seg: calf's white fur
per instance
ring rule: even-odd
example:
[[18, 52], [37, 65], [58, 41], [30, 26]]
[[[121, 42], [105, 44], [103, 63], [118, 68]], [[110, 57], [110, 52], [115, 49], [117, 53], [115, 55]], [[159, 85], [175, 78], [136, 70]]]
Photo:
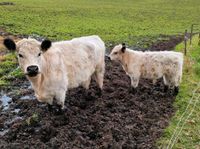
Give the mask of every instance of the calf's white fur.
[[157, 79], [162, 78], [163, 78], [164, 82], [164, 84], [168, 87], [174, 87], [176, 93], [178, 92], [178, 88], [181, 81], [182, 76], [183, 58], [183, 54], [179, 52], [168, 51], [150, 52], [146, 52], [136, 51], [126, 48], [125, 44], [122, 44], [115, 46], [112, 50], [109, 56], [111, 60], [119, 61], [122, 65], [122, 66], [126, 73], [131, 79], [131, 86], [135, 89], [138, 85], [140, 77], [141, 78], [151, 79], [155, 83]]

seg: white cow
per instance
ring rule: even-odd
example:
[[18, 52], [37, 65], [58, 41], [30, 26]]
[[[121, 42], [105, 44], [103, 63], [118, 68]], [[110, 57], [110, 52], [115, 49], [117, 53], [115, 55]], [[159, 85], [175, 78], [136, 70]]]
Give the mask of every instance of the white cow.
[[90, 36], [78, 38], [73, 39], [69, 41], [53, 42], [52, 44], [50, 40], [45, 40], [41, 43], [34, 39], [23, 39], [15, 44], [14, 40], [8, 39], [4, 39], [4, 45], [10, 50], [17, 50], [18, 60], [19, 64], [23, 71], [26, 75], [28, 79], [31, 83], [38, 101], [47, 103], [51, 105], [53, 104], [53, 98], [64, 109], [65, 94], [68, 89], [75, 88], [82, 85], [86, 89], [88, 89], [90, 84], [91, 78], [93, 74], [100, 89], [102, 90], [105, 67], [104, 57], [105, 53], [105, 46], [103, 41], [99, 37], [94, 35], [95, 36]]
[[134, 89], [138, 86], [139, 80], [141, 78], [152, 79], [155, 84], [156, 80], [163, 77], [164, 83], [166, 88], [170, 87], [174, 87], [174, 93], [177, 94], [179, 90], [179, 85], [181, 81], [182, 76], [183, 58], [183, 54], [179, 52], [168, 51], [152, 52], [146, 52], [136, 51], [126, 48], [125, 44], [122, 44], [115, 46], [112, 50], [110, 55], [109, 56], [111, 60], [119, 61], [122, 64], [123, 68], [127, 74], [131, 79], [131, 84]]

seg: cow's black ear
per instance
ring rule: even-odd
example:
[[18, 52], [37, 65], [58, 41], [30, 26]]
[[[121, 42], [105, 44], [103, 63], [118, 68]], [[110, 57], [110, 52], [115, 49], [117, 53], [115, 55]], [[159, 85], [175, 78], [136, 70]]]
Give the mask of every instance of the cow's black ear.
[[44, 52], [48, 50], [51, 46], [52, 45], [51, 41], [46, 39], [47, 40], [44, 40], [41, 44], [41, 48], [43, 52], [44, 50]]
[[121, 51], [124, 53], [126, 51], [126, 47], [125, 43], [122, 43], [122, 46]]
[[3, 40], [5, 41], [3, 43], [6, 48], [11, 51], [15, 51], [16, 49], [16, 45], [14, 41], [11, 39], [7, 38]]

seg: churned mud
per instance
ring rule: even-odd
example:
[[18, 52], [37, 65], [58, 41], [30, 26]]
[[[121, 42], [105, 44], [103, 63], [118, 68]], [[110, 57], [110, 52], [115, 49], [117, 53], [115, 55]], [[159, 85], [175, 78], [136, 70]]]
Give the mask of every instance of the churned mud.
[[[68, 91], [65, 104], [67, 109], [64, 113], [60, 113], [55, 106], [51, 112], [50, 112], [45, 104], [40, 103], [35, 99], [33, 91], [26, 79], [18, 80], [13, 80], [13, 86], [6, 90], [1, 90], [0, 111], [0, 148], [54, 148], [77, 149], [130, 149], [139, 148], [143, 149], [156, 148], [155, 145], [156, 140], [162, 135], [163, 130], [168, 124], [169, 120], [175, 111], [173, 107], [173, 103], [175, 99], [171, 91], [164, 93], [163, 90], [163, 81], [159, 80], [154, 86], [150, 80], [141, 80], [138, 88], [136, 92], [132, 93], [130, 89], [130, 80], [123, 70], [119, 63], [110, 62], [107, 58], [106, 61], [106, 70], [103, 90], [102, 95], [99, 94], [95, 81], [92, 81], [90, 88], [87, 92], [81, 87]], [[173, 47], [182, 40], [180, 36], [175, 38], [171, 38], [167, 43], [156, 43], [149, 49], [162, 50], [166, 50]]]

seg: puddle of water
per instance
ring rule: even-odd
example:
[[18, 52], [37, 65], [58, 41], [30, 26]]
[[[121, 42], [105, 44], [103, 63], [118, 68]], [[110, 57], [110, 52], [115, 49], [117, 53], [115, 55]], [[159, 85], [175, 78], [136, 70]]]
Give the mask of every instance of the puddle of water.
[[12, 98], [8, 97], [10, 96], [4, 95], [0, 97], [1, 105], [2, 108], [3, 106], [3, 111], [8, 109], [11, 102], [12, 102]]
[[30, 86], [29, 84], [28, 89], [33, 89], [31, 85]]
[[34, 98], [34, 97], [30, 95], [28, 95], [20, 97], [20, 100], [33, 100]]
[[11, 112], [15, 113], [19, 113], [20, 109], [15, 109]]

